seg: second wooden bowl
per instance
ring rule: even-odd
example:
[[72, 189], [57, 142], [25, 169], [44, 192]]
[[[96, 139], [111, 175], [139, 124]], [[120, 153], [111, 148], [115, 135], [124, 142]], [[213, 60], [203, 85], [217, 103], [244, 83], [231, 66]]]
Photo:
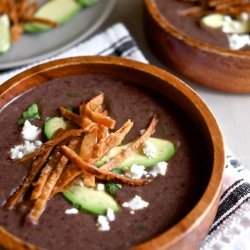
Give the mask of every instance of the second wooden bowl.
[[235, 51], [223, 48], [203, 42], [188, 35], [179, 30], [165, 18], [158, 7], [156, 0], [144, 0], [145, 10], [145, 31], [147, 39], [153, 51], [159, 59], [169, 67], [180, 73], [189, 79], [197, 83], [216, 89], [223, 91], [239, 93], [250, 93], [250, 51]]

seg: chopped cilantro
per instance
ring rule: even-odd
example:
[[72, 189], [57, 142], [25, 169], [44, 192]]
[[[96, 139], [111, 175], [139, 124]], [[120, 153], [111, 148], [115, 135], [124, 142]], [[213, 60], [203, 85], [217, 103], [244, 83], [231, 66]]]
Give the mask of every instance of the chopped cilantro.
[[65, 109], [70, 111], [73, 112], [74, 108], [69, 106], [67, 106], [63, 108], [65, 108]]
[[106, 191], [112, 195], [116, 195], [115, 194], [118, 189], [122, 189], [122, 185], [117, 183], [107, 182], [109, 183], [106, 183], [105, 187]]
[[19, 125], [23, 125], [25, 122], [27, 120], [40, 119], [39, 110], [38, 105], [36, 103], [32, 104], [30, 107], [29, 106], [27, 110], [22, 113], [22, 118], [18, 121]]
[[67, 93], [68, 96], [74, 98], [74, 97], [78, 97], [78, 94], [74, 92], [71, 92]]
[[112, 172], [118, 174], [122, 174], [123, 172], [123, 170], [118, 168], [114, 169], [113, 168]]

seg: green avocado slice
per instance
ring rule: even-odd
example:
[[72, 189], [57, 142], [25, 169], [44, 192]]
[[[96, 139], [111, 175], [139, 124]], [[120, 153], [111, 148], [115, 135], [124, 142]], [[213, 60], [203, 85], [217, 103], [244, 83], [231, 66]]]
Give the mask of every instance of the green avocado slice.
[[105, 215], [107, 211], [108, 207], [109, 208], [113, 209], [114, 212], [118, 212], [120, 209], [119, 205], [117, 203], [114, 198], [104, 191], [100, 191], [90, 188], [78, 185], [74, 185], [69, 189], [67, 191], [63, 192], [63, 196], [73, 204], [73, 206], [80, 210], [88, 212], [99, 215]]
[[[39, 8], [35, 15], [35, 17], [44, 18], [44, 19], [48, 19], [57, 23], [60, 25], [66, 22], [72, 17], [80, 11], [81, 7], [81, 5], [74, 0], [50, 0]], [[38, 23], [33, 22], [29, 22], [25, 24], [24, 25], [24, 31], [27, 32], [32, 33], [44, 31], [51, 29], [52, 27], [49, 25]]]
[[44, 134], [46, 135], [47, 139], [51, 139], [54, 135], [58, 129], [63, 128], [61, 129], [66, 129], [67, 127], [67, 122], [61, 117], [52, 117], [47, 120], [44, 125]]
[[[117, 168], [130, 168], [133, 164], [142, 165], [146, 167], [151, 167], [158, 163], [158, 162], [167, 161], [173, 156], [175, 152], [175, 148], [173, 143], [169, 141], [151, 137], [147, 140], [151, 143], [156, 147], [156, 154], [155, 158], [149, 158], [144, 154], [143, 154], [142, 150], [133, 154], [124, 161], [117, 166]], [[114, 157], [123, 150], [127, 148], [130, 144], [130, 143], [125, 145], [116, 147], [113, 149], [105, 156], [99, 161], [95, 164], [95, 166], [100, 167]]]

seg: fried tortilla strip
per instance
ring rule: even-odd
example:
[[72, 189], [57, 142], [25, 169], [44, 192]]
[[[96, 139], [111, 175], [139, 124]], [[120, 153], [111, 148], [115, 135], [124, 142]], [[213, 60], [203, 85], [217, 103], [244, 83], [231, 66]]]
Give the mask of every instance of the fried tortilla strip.
[[[100, 146], [97, 150], [90, 163], [93, 164], [100, 160], [102, 157], [114, 147], [120, 144], [123, 139], [133, 126], [133, 122], [129, 119], [120, 129], [115, 132], [110, 134]], [[56, 192], [53, 192], [53, 195], [65, 189], [65, 187], [69, 185], [78, 175], [79, 179], [83, 173], [82, 169], [76, 166], [71, 166], [66, 169], [62, 175], [61, 179], [58, 181], [57, 188]]]
[[96, 129], [98, 126], [97, 124], [93, 122], [90, 118], [86, 117], [84, 117], [83, 120], [82, 126], [84, 129], [84, 131], [91, 132], [91, 131]]
[[6, 209], [12, 209], [22, 198], [34, 180], [36, 176], [42, 167], [45, 163], [51, 152], [55, 146], [65, 139], [71, 136], [80, 136], [83, 132], [83, 130], [69, 130], [55, 138], [43, 144], [41, 147], [43, 147], [42, 154], [41, 154], [34, 160], [30, 169], [28, 175], [23, 182], [23, 184], [10, 196], [5, 205]]
[[101, 94], [92, 99], [86, 104], [85, 111], [85, 115], [89, 117], [91, 120], [99, 125], [103, 125], [109, 128], [113, 129], [115, 126], [116, 121], [106, 115], [102, 113], [100, 113], [101, 109], [102, 108], [100, 108], [103, 102], [104, 96], [105, 95]]
[[83, 117], [81, 117], [81, 116], [74, 113], [69, 110], [66, 109], [62, 107], [60, 107], [59, 110], [61, 115], [65, 118], [73, 122], [79, 126], [82, 127], [83, 121]]
[[20, 201], [21, 201], [24, 195], [31, 185], [35, 178], [38, 173], [42, 167], [45, 163], [51, 152], [53, 148], [48, 146], [47, 147], [44, 151], [43, 154], [39, 155], [34, 161], [28, 173], [28, 174], [21, 185], [19, 187], [9, 198], [4, 206], [5, 208], [9, 209], [13, 209], [16, 204]]
[[43, 169], [42, 169], [38, 179], [33, 185], [34, 185], [34, 189], [33, 190], [30, 199], [32, 200], [36, 200], [41, 194], [45, 184], [51, 173], [57, 164], [61, 156], [61, 154], [57, 149], [49, 158], [48, 162], [46, 164]]
[[154, 115], [151, 121], [149, 126], [146, 130], [142, 136], [137, 139], [127, 148], [114, 157], [114, 158], [102, 166], [100, 169], [104, 169], [105, 170], [110, 171], [116, 168], [118, 164], [125, 160], [127, 158], [133, 153], [137, 151], [148, 138], [154, 133], [156, 125], [157, 125], [158, 121], [158, 119], [156, 115]]
[[[33, 207], [28, 216], [28, 219], [34, 222], [34, 221], [38, 221], [39, 218], [44, 210], [44, 209], [53, 189], [56, 183], [60, 177], [63, 170], [68, 162], [68, 158], [63, 155], [61, 157], [53, 171], [47, 180], [38, 199], [36, 200]], [[69, 148], [73, 150], [75, 150], [80, 141], [80, 138], [73, 138], [69, 144]]]
[[5, 250], [3, 249], [10, 250], [42, 250], [42, 248], [37, 247], [18, 238], [13, 235], [5, 230], [1, 225], [0, 227], [0, 249]]
[[81, 178], [78, 176], [83, 174], [83, 170], [73, 164], [70, 164], [65, 170], [62, 174], [60, 178], [57, 182], [56, 185], [53, 190], [51, 194], [51, 198], [52, 197], [58, 193], [65, 189], [65, 187], [69, 185], [72, 181], [74, 179], [77, 177]]
[[71, 129], [73, 130], [69, 130], [62, 133], [58, 133], [56, 137], [46, 142], [39, 148], [33, 152], [16, 161], [18, 164], [22, 164], [28, 161], [33, 159], [43, 153], [46, 147], [54, 147], [61, 142], [66, 139], [70, 137], [80, 136], [84, 131], [83, 129]]
[[[96, 129], [91, 132], [86, 134], [81, 144], [80, 151], [79, 155], [84, 161], [89, 162], [91, 161], [94, 148], [97, 138], [97, 129]], [[85, 173], [84, 178], [84, 185], [86, 185], [88, 187], [94, 187], [95, 185], [95, 177], [87, 173]]]
[[84, 161], [72, 150], [69, 147], [65, 146], [61, 146], [61, 152], [68, 158], [77, 166], [85, 171], [93, 175], [97, 178], [101, 180], [118, 182], [121, 183], [132, 186], [138, 186], [147, 184], [151, 182], [153, 180], [149, 179], [131, 179], [124, 176], [120, 174], [118, 174], [104, 170], [98, 168], [93, 165], [89, 164]]
[[109, 134], [109, 136], [102, 142], [104, 143], [97, 144], [94, 150], [93, 155], [93, 160], [92, 162], [93, 164], [99, 160], [114, 147], [120, 144], [130, 130], [133, 126], [133, 122], [129, 119], [128, 121], [124, 123], [124, 124], [121, 128], [114, 132]]
[[97, 135], [97, 141], [98, 143], [102, 143], [106, 138], [108, 133], [108, 127], [101, 125], [99, 125], [99, 127]]
[[80, 116], [83, 117], [85, 116], [85, 110], [86, 104], [84, 103], [82, 104], [80, 104], [79, 111]]
[[22, 17], [22, 21], [25, 22], [32, 22], [45, 24], [50, 26], [54, 28], [58, 26], [58, 23], [55, 22], [51, 20], [37, 17], [25, 15]]

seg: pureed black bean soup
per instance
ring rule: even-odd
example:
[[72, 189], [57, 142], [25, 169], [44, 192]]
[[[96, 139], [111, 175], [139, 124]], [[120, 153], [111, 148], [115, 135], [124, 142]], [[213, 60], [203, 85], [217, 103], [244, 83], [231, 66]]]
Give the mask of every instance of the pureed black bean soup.
[[[205, 27], [200, 24], [200, 16], [182, 15], [179, 14], [180, 11], [189, 8], [197, 6], [191, 3], [191, 4], [182, 0], [156, 0], [156, 3], [160, 11], [167, 20], [176, 28], [183, 33], [191, 37], [210, 44], [215, 45], [219, 47], [229, 49], [229, 43], [227, 35], [220, 30], [222, 29], [216, 29]], [[245, 46], [242, 50], [249, 50], [250, 46]]]
[[[138, 87], [132, 82], [100, 76], [87, 75], [67, 77], [51, 81], [29, 91], [12, 102], [1, 111], [0, 118], [0, 153], [1, 157], [0, 174], [0, 225], [13, 234], [24, 240], [41, 247], [48, 249], [103, 249], [125, 249], [148, 240], [162, 233], [179, 221], [191, 210], [198, 201], [203, 193], [210, 177], [210, 164], [206, 155], [207, 149], [195, 124], [183, 111], [160, 94], [150, 90]], [[39, 104], [42, 120], [30, 122], [42, 128], [44, 122], [47, 117], [59, 116], [58, 107], [63, 106], [78, 106], [81, 102], [85, 102], [101, 92], [105, 93], [105, 104], [110, 116], [117, 121], [116, 128], [118, 128], [129, 118], [134, 122], [134, 126], [126, 138], [125, 143], [138, 137], [140, 130], [147, 127], [153, 113], [157, 113], [159, 118], [154, 137], [170, 140], [176, 145], [176, 153], [169, 162], [166, 176], [158, 175], [150, 184], [138, 187], [123, 186], [116, 194], [116, 199], [120, 205], [137, 195], [149, 203], [148, 207], [131, 214], [128, 209], [124, 208], [119, 212], [115, 214], [116, 218], [110, 225], [110, 230], [105, 232], [98, 231], [96, 224], [97, 216], [83, 212], [76, 214], [65, 214], [65, 211], [73, 206], [59, 194], [49, 201], [47, 206], [37, 225], [30, 224], [24, 219], [28, 209], [20, 204], [14, 210], [8, 211], [4, 210], [2, 206], [13, 191], [20, 185], [27, 174], [30, 164], [19, 165], [10, 159], [10, 149], [23, 142], [21, 134], [22, 127], [17, 124], [21, 115], [31, 104], [35, 103]]]

